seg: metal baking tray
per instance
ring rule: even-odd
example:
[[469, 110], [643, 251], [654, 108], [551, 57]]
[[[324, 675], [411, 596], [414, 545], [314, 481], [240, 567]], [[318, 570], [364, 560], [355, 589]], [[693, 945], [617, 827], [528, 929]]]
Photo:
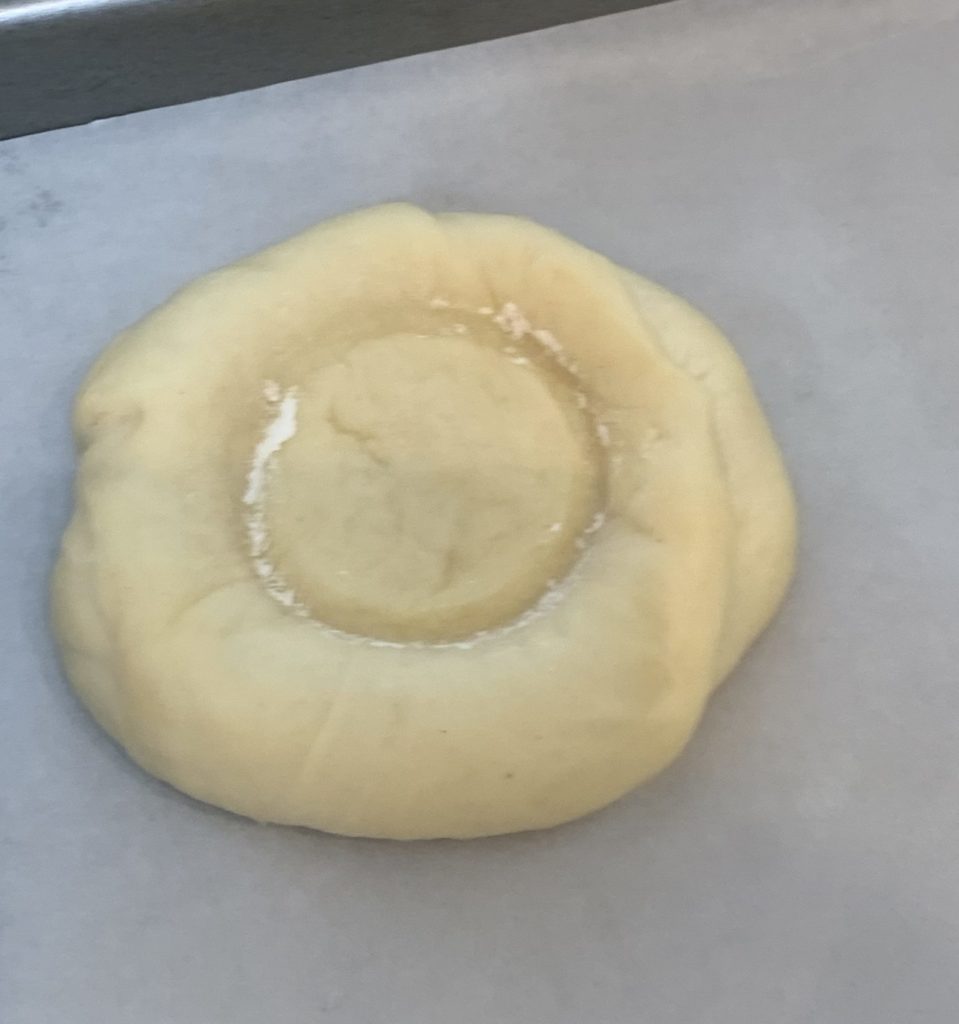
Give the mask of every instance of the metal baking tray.
[[218, 95], [427, 51], [453, 47], [663, 2], [659, 0], [475, 0], [207, 0], [0, 0], [0, 138], [82, 123], [118, 114]]

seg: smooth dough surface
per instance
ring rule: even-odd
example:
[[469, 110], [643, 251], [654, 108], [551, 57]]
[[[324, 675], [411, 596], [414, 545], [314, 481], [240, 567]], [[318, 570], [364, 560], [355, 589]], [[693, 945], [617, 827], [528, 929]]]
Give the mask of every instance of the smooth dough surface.
[[510, 216], [438, 215], [394, 204], [340, 217], [194, 283], [114, 341], [91, 370], [75, 405], [79, 457], [75, 507], [53, 580], [54, 620], [68, 676], [91, 712], [144, 768], [192, 795], [254, 818], [354, 835], [402, 838], [475, 836], [552, 826], [607, 804], [667, 765], [685, 745], [711, 693], [774, 613], [793, 570], [795, 507], [780, 457], [742, 365], [717, 328], [676, 296], [543, 227]]

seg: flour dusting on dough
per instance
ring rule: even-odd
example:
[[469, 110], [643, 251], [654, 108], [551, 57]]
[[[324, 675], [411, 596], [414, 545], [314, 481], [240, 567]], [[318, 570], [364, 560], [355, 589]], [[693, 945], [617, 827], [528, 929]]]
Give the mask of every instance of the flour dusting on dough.
[[[579, 378], [579, 367], [571, 358], [555, 336], [549, 329], [535, 328], [515, 302], [505, 302], [497, 314], [491, 307], [481, 307], [475, 311], [481, 315], [490, 316], [495, 324], [514, 341], [519, 341], [528, 336], [535, 340], [557, 363], [575, 377]], [[600, 444], [605, 448], [610, 447], [610, 437], [608, 428], [604, 423], [596, 421], [595, 432]], [[588, 408], [588, 402], [583, 391], [576, 391], [576, 400], [578, 408], [584, 410]], [[518, 352], [513, 346], [506, 346], [504, 350], [511, 358]], [[510, 359], [514, 362], [522, 364], [529, 361], [522, 357]]]
[[254, 451], [247, 477], [247, 484], [242, 500], [249, 510], [246, 521], [250, 552], [257, 575], [263, 582], [268, 592], [283, 605], [294, 609], [301, 614], [307, 613], [298, 603], [292, 590], [280, 578], [268, 557], [270, 542], [265, 513], [266, 491], [272, 459], [283, 445], [295, 435], [297, 427], [297, 414], [298, 400], [295, 388], [290, 388], [284, 395], [276, 381], [267, 381], [264, 386], [264, 396], [275, 412]]
[[606, 521], [606, 514], [604, 510], [600, 510], [595, 513], [590, 523], [575, 541], [576, 547], [581, 551], [585, 551], [588, 545], [588, 538], [600, 530]]
[[501, 329], [515, 340], [519, 340], [532, 332], [532, 326], [515, 303], [507, 302], [502, 307], [501, 311], [493, 316], [493, 320]]

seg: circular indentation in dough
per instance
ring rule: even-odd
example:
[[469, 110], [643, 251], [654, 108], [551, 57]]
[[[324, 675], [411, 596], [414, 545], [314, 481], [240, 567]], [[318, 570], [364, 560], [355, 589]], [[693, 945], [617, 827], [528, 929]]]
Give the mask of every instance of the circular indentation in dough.
[[722, 335], [682, 300], [544, 228], [515, 218], [472, 215], [431, 216], [410, 206], [388, 206], [339, 218], [190, 286], [113, 343], [93, 368], [76, 402], [75, 425], [81, 448], [74, 515], [64, 539], [52, 589], [56, 629], [70, 681], [99, 721], [145, 768], [194, 796], [255, 818], [371, 837], [473, 836], [554, 825], [604, 805], [663, 768], [682, 750], [712, 692], [777, 607], [792, 570], [795, 524], [789, 481], [744, 370]]
[[503, 625], [526, 611], [567, 572], [578, 554], [576, 543], [600, 507], [600, 474], [594, 431], [570, 390], [488, 344], [463, 336], [401, 334], [360, 342], [340, 361], [321, 368], [296, 387], [296, 430], [274, 454], [264, 511], [273, 568], [300, 605], [321, 622], [352, 633], [396, 641], [441, 641], [458, 639]]

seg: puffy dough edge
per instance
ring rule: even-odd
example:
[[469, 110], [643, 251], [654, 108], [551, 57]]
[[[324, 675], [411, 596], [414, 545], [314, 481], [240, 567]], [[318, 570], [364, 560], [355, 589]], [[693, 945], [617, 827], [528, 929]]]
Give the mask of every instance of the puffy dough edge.
[[717, 326], [689, 303], [657, 283], [629, 271], [622, 271], [626, 288], [657, 339], [664, 354], [706, 392], [712, 405], [714, 428], [729, 497], [733, 523], [733, 549], [730, 555], [729, 593], [716, 662], [714, 688], [720, 685], [775, 614], [783, 599], [796, 566], [797, 518], [794, 494], [783, 459], [746, 370], [734, 348]]

